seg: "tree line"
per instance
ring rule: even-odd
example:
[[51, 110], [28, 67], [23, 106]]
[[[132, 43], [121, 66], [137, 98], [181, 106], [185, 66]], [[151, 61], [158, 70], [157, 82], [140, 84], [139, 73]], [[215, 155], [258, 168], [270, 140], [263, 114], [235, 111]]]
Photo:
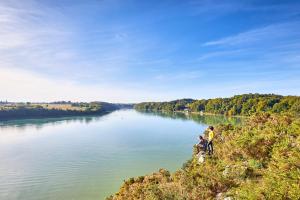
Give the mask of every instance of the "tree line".
[[34, 104], [29, 102], [27, 103], [14, 103], [4, 104], [0, 106], [0, 120], [20, 119], [35, 118], [63, 117], [72, 116], [96, 115], [103, 114], [128, 106], [129, 105], [114, 104], [103, 102], [79, 103], [62, 103], [58, 104], [50, 103], [48, 104], [44, 103], [38, 104]]
[[291, 113], [296, 114], [300, 113], [300, 96], [284, 96], [272, 94], [244, 94], [242, 95], [237, 95], [230, 98], [201, 99], [201, 100], [186, 99], [182, 99], [168, 102], [148, 102], [140, 103], [135, 105], [135, 109], [139, 110], [158, 111], [183, 111], [185, 110], [193, 112], [201, 112], [215, 114], [220, 114], [232, 116], [233, 115], [240, 115], [249, 116], [256, 113], [268, 112], [271, 113]]

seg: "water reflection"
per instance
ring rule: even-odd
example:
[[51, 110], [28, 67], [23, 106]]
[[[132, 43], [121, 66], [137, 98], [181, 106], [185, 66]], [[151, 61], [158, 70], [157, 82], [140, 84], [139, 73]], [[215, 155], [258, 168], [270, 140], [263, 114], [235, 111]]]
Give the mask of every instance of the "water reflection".
[[184, 121], [189, 120], [191, 120], [202, 125], [207, 125], [207, 124], [211, 125], [224, 124], [229, 124], [236, 125], [242, 123], [244, 119], [240, 117], [229, 117], [221, 115], [203, 115], [195, 113], [175, 112], [163, 112], [143, 111], [137, 111], [139, 112], [146, 115], [158, 116], [166, 118], [179, 119]]
[[13, 200], [33, 200], [72, 199], [76, 200], [87, 199], [103, 199], [118, 190], [123, 180], [156, 171], [160, 168], [165, 168], [174, 171], [181, 167], [182, 163], [191, 157], [192, 146], [197, 142], [197, 138], [209, 124], [224, 123], [238, 123], [238, 118], [227, 118], [223, 116], [215, 116], [187, 115], [183, 113], [141, 113], [134, 110], [120, 110], [104, 116], [92, 116], [10, 121], [0, 123], [0, 199]]
[[50, 126], [64, 124], [68, 124], [76, 122], [88, 124], [94, 122], [96, 122], [102, 120], [103, 116], [104, 115], [100, 115], [98, 116], [86, 116], [68, 117], [54, 118], [34, 119], [13, 120], [9, 121], [4, 121], [0, 122], [0, 131], [3, 131], [7, 129], [11, 129], [14, 128], [18, 130], [22, 131], [28, 128], [33, 128], [37, 130], [41, 129], [46, 126]]
[[[22, 131], [28, 128], [33, 128], [37, 130], [44, 128], [46, 126], [50, 126], [64, 124], [70, 124], [76, 122], [87, 124], [94, 122], [98, 122], [105, 119], [105, 115], [91, 116], [85, 116], [69, 117], [55, 118], [33, 119], [16, 120], [6, 121], [0, 121], [0, 131], [3, 131], [9, 129], [11, 130], [14, 129], [18, 131]], [[157, 116], [165, 118], [169, 118], [173, 119], [186, 121], [187, 120], [191, 120], [202, 125], [208, 125], [226, 124], [231, 123], [229, 124], [235, 125], [240, 124], [243, 120], [243, 118], [237, 117], [228, 117], [220, 115], [202, 115], [194, 113], [172, 112], [164, 112], [142, 111], [137, 111], [140, 113], [146, 115]]]

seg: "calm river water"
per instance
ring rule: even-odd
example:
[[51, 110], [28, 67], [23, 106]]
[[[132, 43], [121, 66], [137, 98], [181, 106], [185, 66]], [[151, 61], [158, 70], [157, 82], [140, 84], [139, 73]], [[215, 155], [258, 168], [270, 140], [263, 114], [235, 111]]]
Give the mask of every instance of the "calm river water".
[[182, 114], [142, 113], [132, 110], [122, 110], [98, 117], [80, 117], [51, 119], [23, 120], [0, 122], [0, 200], [100, 200], [117, 191], [125, 178], [148, 174], [161, 168], [173, 171], [181, 167], [184, 162], [191, 157], [193, 144], [197, 143], [197, 137], [209, 124], [228, 123], [240, 123], [238, 118], [227, 118], [220, 116], [203, 116], [195, 115], [189, 116]]

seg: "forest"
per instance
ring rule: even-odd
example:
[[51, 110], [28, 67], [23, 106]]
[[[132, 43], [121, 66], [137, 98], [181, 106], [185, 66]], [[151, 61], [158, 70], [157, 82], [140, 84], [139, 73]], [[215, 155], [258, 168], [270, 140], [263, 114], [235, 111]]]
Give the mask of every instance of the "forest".
[[158, 111], [179, 111], [200, 112], [214, 114], [220, 114], [232, 116], [237, 115], [250, 116], [256, 113], [261, 113], [265, 112], [272, 113], [293, 113], [295, 114], [300, 113], [300, 96], [284, 96], [272, 94], [244, 94], [242, 95], [237, 95], [230, 98], [201, 99], [201, 100], [186, 99], [182, 99], [168, 102], [148, 102], [140, 103], [135, 105], [135, 109], [139, 110]]

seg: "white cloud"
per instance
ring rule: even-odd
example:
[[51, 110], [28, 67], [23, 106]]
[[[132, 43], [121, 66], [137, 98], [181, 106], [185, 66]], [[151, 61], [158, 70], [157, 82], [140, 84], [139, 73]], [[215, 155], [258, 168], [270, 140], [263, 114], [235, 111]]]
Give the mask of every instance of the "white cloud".
[[[126, 74], [129, 68], [136, 68], [149, 60], [143, 57], [144, 53], [152, 49], [157, 47], [158, 42], [150, 35], [146, 37], [128, 22], [125, 25], [118, 22], [111, 22], [100, 18], [95, 25], [91, 25], [91, 21], [95, 22], [94, 15], [89, 15], [93, 12], [100, 16], [105, 16], [110, 9], [109, 7], [114, 7], [117, 2], [107, 1], [82, 3], [78, 1], [70, 6], [61, 8], [53, 5], [45, 5], [44, 1], [28, 0], [25, 1], [11, 0], [9, 1], [0, 1], [0, 68], [15, 68], [24, 69], [58, 77], [72, 80], [76, 79], [84, 82], [86, 80], [79, 78], [88, 76], [95, 80], [104, 81], [119, 80], [119, 76]], [[151, 58], [150, 62], [154, 62]]]
[[[185, 40], [165, 41], [164, 36], [160, 35], [158, 31], [151, 31], [162, 18], [169, 14], [160, 13], [161, 10], [135, 12], [127, 17], [120, 14], [120, 18], [111, 17], [127, 2], [118, 0], [113, 2], [109, 1], [75, 2], [71, 5], [52, 1], [24, 0], [0, 0], [0, 87], [1, 91], [0, 98], [15, 101], [42, 101], [65, 100], [87, 101], [96, 100], [119, 102], [162, 100], [189, 96], [189, 91], [194, 92], [200, 90], [191, 88], [194, 84], [188, 84], [193, 81], [203, 79], [203, 73], [208, 71], [205, 67], [213, 69], [220, 65], [233, 66], [238, 69], [245, 67], [245, 61], [250, 65], [257, 63], [260, 59], [237, 60], [242, 55], [247, 56], [249, 52], [265, 56], [275, 49], [273, 43], [266, 48], [262, 47], [265, 42], [271, 40], [282, 43], [278, 48], [294, 42], [280, 39], [298, 34], [299, 22], [272, 25], [248, 31], [235, 35], [207, 42], [202, 46], [204, 50], [201, 56], [193, 58], [193, 53], [184, 60], [180, 56], [176, 57], [176, 53], [181, 52], [181, 46], [186, 47]], [[294, 46], [295, 52], [284, 57], [285, 62], [293, 62], [295, 66], [299, 64], [298, 46]], [[224, 9], [230, 12], [240, 8], [227, 5], [216, 6], [210, 1], [204, 1], [213, 9]], [[263, 59], [263, 65], [272, 65], [270, 61], [278, 63], [278, 54]], [[286, 47], [275, 51], [281, 52], [291, 48]], [[234, 58], [234, 62], [226, 60], [221, 58]], [[154, 17], [154, 12], [163, 15]]]
[[54, 66], [61, 61], [60, 57], [58, 55], [56, 64], [56, 54], [60, 54], [64, 55], [61, 59], [66, 59], [66, 55], [74, 54], [69, 49], [69, 42], [72, 38], [72, 32], [68, 29], [68, 25], [64, 23], [65, 19], [62, 13], [42, 5], [33, 0], [19, 1], [11, 0], [9, 1], [0, 1], [0, 68], [7, 68], [12, 67], [26, 69], [41, 68], [45, 68], [50, 65]]
[[299, 22], [291, 22], [289, 23], [275, 24], [255, 29], [240, 33], [235, 35], [204, 43], [203, 46], [228, 46], [241, 45], [250, 44], [255, 45], [256, 42], [262, 42], [262, 46], [264, 44], [263, 43], [271, 40], [275, 40], [281, 38], [289, 36], [292, 36], [296, 34], [299, 34], [298, 28], [300, 24]]
[[[43, 1], [29, 0], [23, 1], [12, 0], [8, 1], [0, 1], [0, 79], [1, 99], [13, 101], [51, 101], [58, 100], [91, 101], [96, 100], [118, 102], [128, 102], [151, 98], [151, 89], [144, 93], [145, 88], [141, 88], [141, 84], [122, 83], [122, 78], [126, 72], [128, 64], [137, 65], [145, 60], [137, 58], [140, 53], [155, 46], [155, 42], [146, 40], [139, 36], [128, 34], [132, 31], [113, 25], [105, 24], [99, 29], [82, 30], [71, 17], [76, 14], [76, 5], [68, 10], [68, 14], [61, 12], [57, 7], [42, 5]], [[153, 99], [158, 99], [165, 94], [152, 92]], [[81, 11], [83, 16], [88, 10]]]
[[[6, 47], [8, 48], [27, 47], [33, 46], [37, 44], [44, 43], [48, 44], [59, 36], [66, 33], [65, 24], [60, 24], [64, 19], [62, 14], [53, 9], [50, 9], [39, 4], [34, 1], [28, 1], [21, 2], [12, 0], [14, 1], [0, 1], [0, 39], [1, 43], [0, 46], [2, 49]], [[61, 18], [60, 22], [55, 20]], [[46, 39], [48, 40], [38, 40], [42, 38]]]

